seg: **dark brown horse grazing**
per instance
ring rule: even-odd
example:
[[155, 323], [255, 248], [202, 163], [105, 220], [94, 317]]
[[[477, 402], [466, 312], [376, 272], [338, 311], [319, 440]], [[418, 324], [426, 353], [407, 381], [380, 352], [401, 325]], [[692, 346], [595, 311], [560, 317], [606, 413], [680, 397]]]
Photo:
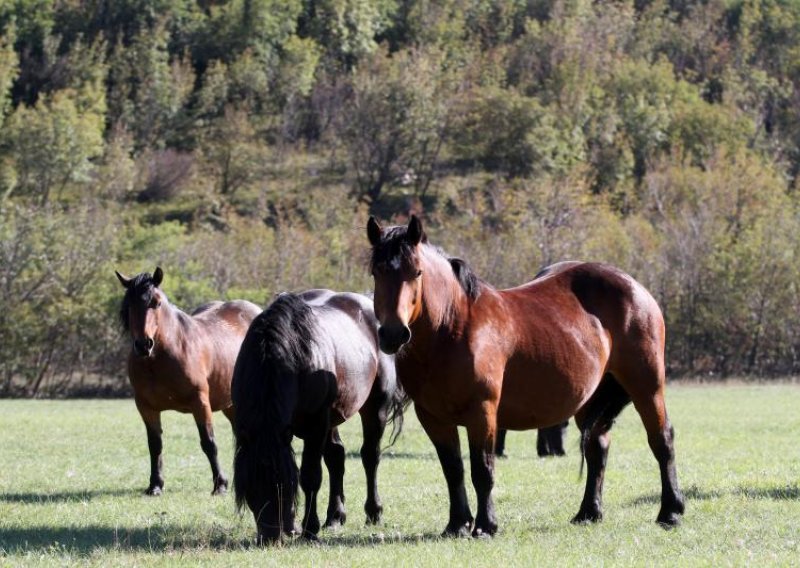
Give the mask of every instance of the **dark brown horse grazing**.
[[377, 324], [370, 299], [363, 296], [314, 289], [302, 294], [282, 294], [254, 320], [243, 343], [235, 368], [232, 389], [236, 413], [234, 424], [236, 447], [234, 462], [234, 488], [239, 509], [246, 504], [253, 513], [260, 543], [275, 541], [298, 530], [294, 525], [298, 475], [291, 443], [294, 435], [304, 440], [299, 484], [305, 495], [305, 509], [302, 530], [303, 536], [315, 541], [320, 528], [316, 504], [322, 478], [321, 461], [323, 457], [330, 473], [330, 497], [326, 526], [345, 521], [343, 485], [345, 451], [336, 427], [356, 413], [360, 412], [364, 436], [361, 455], [367, 478], [367, 499], [365, 505], [368, 523], [378, 522], [382, 512], [376, 479], [380, 453], [380, 443], [387, 421], [394, 421], [395, 438], [399, 433], [406, 399], [396, 380], [393, 358], [378, 349]]
[[214, 302], [203, 305], [189, 315], [169, 303], [160, 287], [164, 272], [157, 267], [153, 275], [144, 272], [130, 279], [115, 271], [118, 279], [126, 290], [120, 311], [122, 325], [132, 338], [132, 348], [128, 360], [128, 375], [133, 388], [136, 405], [146, 427], [151, 464], [150, 480], [146, 495], [159, 495], [163, 492], [161, 412], [167, 410], [192, 413], [198, 428], [202, 448], [210, 463], [213, 479], [213, 494], [225, 493], [228, 482], [219, 466], [211, 413], [220, 409], [230, 421], [233, 416], [230, 385], [234, 364], [242, 341], [250, 322], [260, 311], [259, 307], [247, 301]]
[[[610, 429], [616, 417], [631, 399], [645, 426], [649, 443], [661, 469], [662, 493], [658, 522], [669, 527], [677, 524], [685, 508], [675, 472], [672, 428], [664, 404], [665, 364], [665, 329], [661, 311], [652, 296], [630, 276], [610, 266], [592, 263], [563, 263], [527, 285], [500, 291], [479, 280], [461, 259], [448, 258], [428, 243], [421, 222], [413, 215], [408, 225], [384, 229], [371, 217], [367, 230], [372, 249], [371, 267], [375, 283], [375, 311], [380, 322], [379, 337], [382, 350], [396, 354], [397, 372], [423, 426], [436, 448], [450, 492], [450, 512], [445, 534], [492, 535], [498, 529], [491, 494], [494, 481], [494, 447], [497, 427], [518, 430], [552, 426], [574, 415], [582, 433], [582, 448], [589, 468], [583, 502], [573, 522], [599, 521], [602, 517], [601, 500]], [[467, 427], [472, 477], [478, 500], [477, 516], [473, 521], [464, 486], [464, 473], [459, 445], [458, 424]]]

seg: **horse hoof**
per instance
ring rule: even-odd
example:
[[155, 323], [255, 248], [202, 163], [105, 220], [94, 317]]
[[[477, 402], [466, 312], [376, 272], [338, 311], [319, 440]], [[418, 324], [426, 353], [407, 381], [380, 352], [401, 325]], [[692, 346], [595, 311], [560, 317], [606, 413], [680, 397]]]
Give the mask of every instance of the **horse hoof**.
[[671, 512], [666, 514], [659, 514], [657, 520], [657, 524], [663, 528], [667, 530], [673, 529], [680, 525], [681, 519], [680, 515], [675, 512]]
[[479, 528], [475, 528], [472, 533], [472, 538], [477, 539], [491, 539], [496, 532], [496, 526], [494, 529], [486, 530]]
[[461, 525], [453, 526], [455, 525], [448, 525], [442, 534], [442, 537], [449, 538], [469, 538], [471, 535], [471, 530], [472, 520]]
[[210, 495], [223, 495], [227, 493], [228, 485], [228, 481], [225, 477], [221, 477], [214, 481], [214, 487]]
[[365, 508], [366, 518], [366, 525], [375, 525], [379, 523], [381, 519], [383, 510], [383, 506], [378, 506], [374, 508]]
[[161, 496], [163, 492], [163, 488], [158, 486], [152, 486], [145, 490], [144, 494], [148, 496]]
[[343, 513], [341, 513], [336, 515], [328, 517], [324, 523], [323, 528], [328, 529], [335, 529], [343, 527], [346, 521], [346, 515]]
[[600, 522], [603, 517], [602, 512], [598, 511], [579, 511], [571, 521], [572, 524], [583, 525]]
[[320, 545], [321, 543], [319, 538], [316, 534], [309, 531], [303, 531], [303, 538], [308, 544], [315, 545]]

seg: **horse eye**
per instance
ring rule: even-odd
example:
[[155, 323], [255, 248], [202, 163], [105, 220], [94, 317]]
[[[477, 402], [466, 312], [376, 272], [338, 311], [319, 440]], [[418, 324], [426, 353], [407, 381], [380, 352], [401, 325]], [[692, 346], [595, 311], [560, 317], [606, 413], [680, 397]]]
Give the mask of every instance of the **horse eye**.
[[416, 271], [416, 278], [418, 278], [422, 275], [422, 271], [421, 269]]

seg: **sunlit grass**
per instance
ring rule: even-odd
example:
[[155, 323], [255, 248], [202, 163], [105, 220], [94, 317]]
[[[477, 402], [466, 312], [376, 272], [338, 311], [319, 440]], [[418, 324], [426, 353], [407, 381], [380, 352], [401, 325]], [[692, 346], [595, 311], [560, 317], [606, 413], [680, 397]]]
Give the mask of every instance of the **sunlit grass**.
[[[346, 488], [348, 524], [337, 532], [323, 532], [321, 547], [295, 542], [281, 548], [261, 549], [250, 545], [255, 531], [249, 515], [236, 516], [231, 496], [212, 498], [210, 472], [190, 416], [164, 414], [166, 493], [158, 499], [142, 496], [149, 475], [145, 433], [131, 401], [0, 401], [0, 564], [48, 564], [141, 565], [164, 564], [364, 566], [387, 565], [479, 565], [490, 566], [602, 564], [627, 565], [795, 563], [800, 556], [800, 448], [800, 387], [791, 385], [747, 386], [671, 386], [667, 400], [677, 435], [678, 475], [688, 499], [685, 521], [677, 530], [664, 531], [655, 524], [660, 489], [658, 471], [635, 411], [628, 407], [614, 429], [605, 490], [605, 521], [595, 526], [571, 526], [568, 521], [578, 509], [584, 482], [578, 479], [577, 431], [571, 427], [566, 459], [537, 459], [534, 432], [509, 434], [508, 459], [499, 461], [495, 494], [501, 533], [492, 540], [443, 540], [438, 537], [447, 520], [446, 487], [432, 447], [410, 411], [404, 433], [380, 464], [380, 488], [385, 508], [384, 523], [378, 527], [365, 527], [362, 508], [365, 495], [363, 470], [357, 457], [361, 431], [357, 419], [343, 427], [343, 437], [348, 450]], [[222, 462], [230, 473], [232, 441], [229, 426], [220, 414], [216, 422]], [[323, 515], [327, 500], [327, 479], [318, 505]]]

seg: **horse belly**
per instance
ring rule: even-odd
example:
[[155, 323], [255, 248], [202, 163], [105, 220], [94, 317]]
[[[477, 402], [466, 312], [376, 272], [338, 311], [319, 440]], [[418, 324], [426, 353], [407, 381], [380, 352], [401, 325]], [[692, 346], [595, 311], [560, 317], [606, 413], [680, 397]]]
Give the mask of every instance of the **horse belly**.
[[604, 363], [596, 358], [575, 356], [566, 364], [545, 363], [522, 359], [508, 363], [504, 377], [498, 414], [498, 426], [505, 429], [522, 430], [552, 426], [570, 418], [585, 404], [597, 388], [603, 375]]

